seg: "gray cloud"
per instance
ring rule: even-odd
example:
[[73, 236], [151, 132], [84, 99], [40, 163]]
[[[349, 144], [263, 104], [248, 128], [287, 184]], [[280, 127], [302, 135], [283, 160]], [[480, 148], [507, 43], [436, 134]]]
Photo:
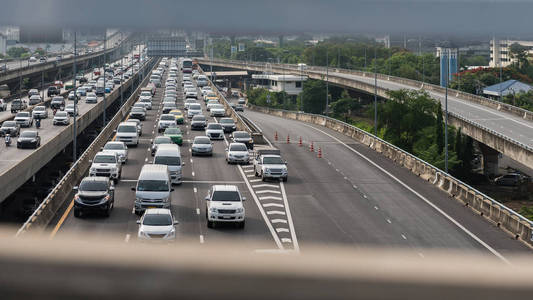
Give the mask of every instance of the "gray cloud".
[[149, 29], [171, 27], [225, 33], [257, 33], [261, 32], [288, 33], [307, 31], [357, 33], [414, 33], [421, 34], [434, 33], [455, 35], [468, 34], [476, 34], [521, 35], [530, 33], [533, 23], [531, 16], [533, 9], [533, 1], [508, 1], [472, 0], [468, 1], [422, 0], [263, 0], [204, 0], [198, 1], [160, 0], [31, 0], [1, 0], [0, 21], [4, 24], [33, 25], [50, 25], [68, 27], [128, 27], [136, 29]]

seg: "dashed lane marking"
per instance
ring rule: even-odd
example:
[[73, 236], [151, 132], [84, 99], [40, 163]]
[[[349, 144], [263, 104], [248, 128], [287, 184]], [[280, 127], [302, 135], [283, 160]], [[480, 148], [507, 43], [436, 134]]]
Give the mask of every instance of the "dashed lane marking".
[[284, 200], [280, 197], [272, 196], [262, 196], [264, 197], [259, 197], [259, 200], [280, 200], [278, 201]]
[[201, 213], [199, 208], [196, 208], [196, 211], [197, 215], [200, 215]]
[[197, 193], [197, 188], [195, 186], [193, 189], [194, 193]]
[[276, 228], [276, 230], [278, 233], [285, 232], [289, 232], [289, 229], [285, 228]]
[[270, 221], [275, 224], [278, 223], [282, 223], [287, 224], [287, 220], [283, 219], [274, 219]]
[[284, 208], [284, 205], [283, 204], [273, 203], [265, 203], [264, 202], [263, 207], [275, 207]]
[[279, 186], [278, 185], [266, 184], [261, 184], [257, 185], [253, 185], [254, 188], [261, 188], [266, 187], [275, 188], [279, 188]]
[[124, 242], [128, 243], [130, 239], [131, 235], [130, 234], [126, 234], [124, 241]]
[[204, 242], [204, 236], [202, 235], [199, 236], [200, 240], [200, 243], [203, 244]]
[[292, 243], [292, 240], [289, 238], [283, 238], [280, 240], [284, 243]]
[[256, 191], [256, 194], [273, 193], [276, 194], [281, 194], [281, 192], [280, 191], [270, 190], [262, 190], [260, 191]]
[[285, 215], [287, 214], [283, 211], [267, 211], [266, 213], [269, 215]]

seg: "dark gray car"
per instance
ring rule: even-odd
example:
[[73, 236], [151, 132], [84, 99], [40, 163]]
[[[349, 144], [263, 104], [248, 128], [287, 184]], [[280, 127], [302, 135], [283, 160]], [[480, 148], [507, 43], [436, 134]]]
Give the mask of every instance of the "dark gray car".
[[73, 188], [77, 192], [74, 198], [74, 213], [75, 217], [80, 217], [86, 213], [91, 212], [98, 212], [103, 213], [108, 218], [114, 205], [114, 186], [112, 181], [107, 177], [93, 176], [95, 177], [85, 177], [81, 182], [79, 186]]

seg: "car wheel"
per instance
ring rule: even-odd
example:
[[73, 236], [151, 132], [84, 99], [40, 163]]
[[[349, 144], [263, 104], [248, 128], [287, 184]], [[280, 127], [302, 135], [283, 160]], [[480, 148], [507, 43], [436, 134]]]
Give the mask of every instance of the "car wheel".
[[74, 208], [74, 216], [78, 218], [80, 218], [82, 214], [80, 209]]
[[207, 223], [207, 227], [210, 228], [214, 228], [214, 222], [213, 221], [209, 221], [208, 219]]
[[288, 178], [286, 177], [282, 179], [284, 181], [282, 182], [287, 182]]
[[245, 221], [244, 220], [238, 224], [238, 226], [240, 229], [244, 229], [245, 225]]
[[255, 177], [259, 177], [259, 172], [258, 174], [257, 170], [255, 170]]
[[261, 178], [264, 183], [266, 180], [266, 176], [265, 178], [262, 174]]

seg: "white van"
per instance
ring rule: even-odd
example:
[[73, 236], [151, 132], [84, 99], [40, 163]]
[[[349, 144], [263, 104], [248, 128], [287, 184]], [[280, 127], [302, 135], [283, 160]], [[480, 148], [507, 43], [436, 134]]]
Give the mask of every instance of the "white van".
[[163, 144], [159, 145], [155, 154], [153, 164], [159, 164], [168, 166], [169, 174], [170, 172], [171, 180], [172, 184], [181, 184], [182, 178], [182, 165], [185, 165], [182, 161], [180, 150], [179, 146], [175, 144]]
[[116, 141], [120, 141], [125, 143], [127, 145], [138, 145], [139, 141], [139, 132], [137, 128], [137, 124], [134, 122], [121, 122], [118, 126], [116, 131]]
[[135, 213], [139, 215], [148, 208], [171, 208], [171, 193], [174, 189], [171, 187], [170, 176], [167, 165], [151, 164], [147, 164], [143, 166], [136, 185], [130, 188], [135, 191]]

